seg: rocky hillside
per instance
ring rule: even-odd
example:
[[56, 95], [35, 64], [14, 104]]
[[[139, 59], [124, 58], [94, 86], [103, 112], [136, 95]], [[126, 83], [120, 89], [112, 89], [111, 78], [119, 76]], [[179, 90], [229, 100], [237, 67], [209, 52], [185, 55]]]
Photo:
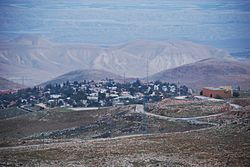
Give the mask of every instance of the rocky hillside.
[[152, 80], [160, 80], [170, 82], [174, 82], [186, 85], [193, 88], [201, 88], [205, 86], [214, 86], [229, 85], [238, 86], [248, 89], [250, 86], [250, 62], [245, 62], [227, 59], [228, 60], [216, 59], [208, 59], [189, 64], [178, 67], [160, 72], [149, 77]]

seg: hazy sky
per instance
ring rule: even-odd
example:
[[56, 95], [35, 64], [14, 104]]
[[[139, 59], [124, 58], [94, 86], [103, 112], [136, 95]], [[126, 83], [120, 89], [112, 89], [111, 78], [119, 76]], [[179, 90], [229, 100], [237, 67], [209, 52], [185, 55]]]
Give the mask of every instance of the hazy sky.
[[5, 0], [0, 0], [0, 41], [7, 40], [23, 34], [36, 34], [44, 36], [53, 41], [62, 42], [79, 42], [99, 44], [111, 44], [124, 42], [139, 39], [168, 40], [187, 40], [209, 44], [221, 48], [225, 48], [232, 52], [250, 51], [250, 1], [246, 0], [185, 0], [181, 1], [171, 0], [84, 0], [32, 0], [28, 1], [22, 0], [17, 1]]

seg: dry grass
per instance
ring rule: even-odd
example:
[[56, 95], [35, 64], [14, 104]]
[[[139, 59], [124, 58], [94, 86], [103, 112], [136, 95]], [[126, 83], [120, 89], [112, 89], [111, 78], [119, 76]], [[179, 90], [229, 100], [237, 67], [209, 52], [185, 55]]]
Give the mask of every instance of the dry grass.
[[159, 103], [151, 105], [150, 108], [149, 112], [150, 112], [161, 115], [171, 117], [190, 117], [203, 116], [220, 113], [227, 111], [231, 109], [229, 105], [224, 102], [203, 101], [195, 100], [177, 100], [167, 99]]
[[246, 166], [249, 164], [250, 150], [250, 135], [247, 127], [240, 125], [231, 125], [233, 124], [222, 127], [184, 133], [160, 134], [157, 135], [126, 138], [121, 139], [103, 140], [90, 141], [74, 140], [70, 142], [54, 143], [47, 145], [41, 145], [37, 147], [15, 148], [9, 149], [1, 152], [0, 156], [2, 165], [8, 163], [12, 165], [20, 163], [30, 166], [34, 166], [38, 165], [45, 166], [68, 166], [73, 165], [96, 166], [158, 166], [240, 166]]
[[[146, 117], [138, 113], [130, 113], [131, 106], [117, 108], [105, 109], [101, 111], [95, 110], [91, 111], [73, 112], [48, 111], [38, 114], [23, 115], [10, 119], [0, 120], [1, 132], [1, 136], [13, 137], [9, 141], [1, 140], [0, 146], [0, 165], [5, 166], [136, 166], [230, 166], [234, 167], [248, 166], [250, 163], [250, 109], [248, 105], [236, 110], [224, 110], [223, 107], [226, 104], [210, 102], [205, 104], [199, 101], [188, 102], [174, 101], [167, 101], [161, 107], [159, 102], [158, 107], [150, 112], [158, 112], [159, 107], [165, 110], [172, 107], [181, 110], [186, 110], [183, 115], [177, 114], [171, 110], [166, 111], [170, 113], [173, 112], [173, 116], [193, 115], [197, 116], [193, 109], [203, 107], [206, 114], [222, 112], [224, 114], [214, 117], [201, 119], [204, 121], [221, 123], [221, 126], [217, 126], [209, 127], [205, 125], [193, 125], [186, 122], [171, 122], [154, 118]], [[39, 132], [58, 129], [61, 134], [66, 127], [79, 126], [77, 130], [67, 131], [60, 137], [54, 139], [50, 136], [46, 139], [18, 140], [17, 132], [23, 132], [22, 136], [33, 134]], [[96, 134], [102, 134], [110, 130], [112, 131], [111, 137], [135, 134], [140, 135], [115, 138], [82, 140]], [[141, 135], [145, 130], [145, 119], [147, 122], [147, 131], [150, 135]], [[88, 125], [96, 125], [86, 131], [80, 128]], [[72, 136], [75, 132], [77, 136]]]

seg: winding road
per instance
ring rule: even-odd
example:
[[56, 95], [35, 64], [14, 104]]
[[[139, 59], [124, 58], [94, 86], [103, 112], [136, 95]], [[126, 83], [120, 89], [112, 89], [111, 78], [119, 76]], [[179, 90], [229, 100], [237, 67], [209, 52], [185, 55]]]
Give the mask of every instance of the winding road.
[[215, 117], [222, 115], [223, 113], [216, 114], [204, 116], [192, 117], [177, 118], [173, 117], [169, 117], [155, 114], [147, 112], [144, 110], [144, 106], [142, 105], [136, 105], [135, 110], [131, 112], [144, 114], [151, 117], [156, 117], [156, 118], [165, 120], [175, 122], [180, 121], [184, 121], [188, 122], [192, 124], [198, 124], [215, 125], [219, 125], [215, 123], [211, 123], [203, 121], [199, 121], [198, 119], [206, 118]]

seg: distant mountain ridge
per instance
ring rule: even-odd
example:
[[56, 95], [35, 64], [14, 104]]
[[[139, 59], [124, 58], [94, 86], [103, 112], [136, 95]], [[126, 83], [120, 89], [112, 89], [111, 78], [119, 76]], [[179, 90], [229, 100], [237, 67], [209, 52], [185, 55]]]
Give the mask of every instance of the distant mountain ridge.
[[1, 77], [0, 78], [0, 90], [4, 90], [17, 89], [23, 88], [24, 86], [20, 84], [14, 82]]
[[231, 56], [226, 51], [190, 42], [163, 42], [155, 41], [139, 40], [119, 45], [107, 47], [104, 48], [92, 45], [80, 44], [57, 44], [41, 37], [33, 36], [23, 36], [7, 43], [0, 43], [0, 76], [4, 76], [7, 75], [13, 77], [25, 76], [33, 79], [33, 84], [38, 84], [51, 79], [68, 72], [79, 69], [98, 69], [111, 72], [123, 76], [124, 72], [127, 77], [146, 77], [147, 58], [148, 60], [149, 74], [153, 74], [163, 70], [177, 67], [186, 64], [195, 62], [204, 59], [217, 57], [224, 58], [230, 58]]
[[164, 70], [149, 77], [150, 80], [159, 80], [178, 83], [186, 85], [190, 87], [199, 89], [206, 86], [220, 86], [225, 85], [240, 86], [241, 88], [248, 89], [250, 88], [250, 61], [241, 61], [226, 59], [219, 59], [211, 58], [192, 63], [177, 67], [172, 69]]
[[44, 86], [48, 84], [60, 84], [69, 81], [74, 82], [72, 81], [76, 81], [81, 82], [85, 80], [87, 81], [91, 80], [98, 81], [108, 78], [109, 79], [113, 79], [117, 81], [121, 81], [124, 78], [116, 74], [102, 70], [94, 69], [89, 69], [87, 70], [78, 70], [72, 71], [70, 72], [57, 77], [51, 80], [41, 84], [41, 86]]

